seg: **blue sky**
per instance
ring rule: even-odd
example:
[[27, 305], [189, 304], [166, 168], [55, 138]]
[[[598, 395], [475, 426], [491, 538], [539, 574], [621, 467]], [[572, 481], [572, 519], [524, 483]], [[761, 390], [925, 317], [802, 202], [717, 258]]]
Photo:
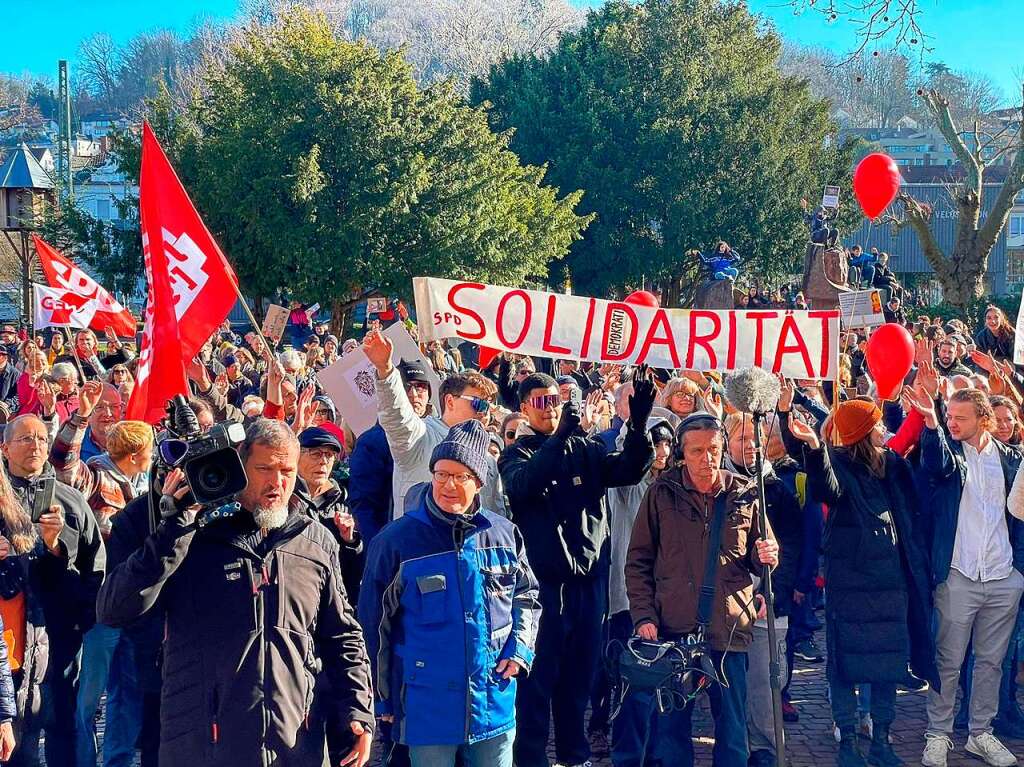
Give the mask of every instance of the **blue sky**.
[[[159, 0], [150, 3], [137, 0], [110, 0], [84, 7], [80, 0], [0, 0], [4, 8], [4, 43], [0, 50], [0, 72], [55, 74], [58, 58], [74, 59], [79, 40], [92, 33], [106, 31], [121, 43], [140, 31], [169, 26], [184, 33], [199, 18], [227, 19], [235, 15], [239, 0]], [[1024, 0], [921, 0], [924, 15], [922, 22], [935, 50], [929, 58], [942, 60], [955, 69], [968, 69], [986, 73], [1002, 87], [1007, 98], [1019, 97], [1019, 85], [1012, 70], [1024, 67], [1020, 43], [1024, 22]], [[783, 0], [748, 0], [751, 9], [772, 19], [784, 35], [802, 43], [816, 43], [843, 53], [855, 45], [852, 25], [845, 21], [829, 24], [815, 13], [795, 16]], [[597, 6], [604, 0], [570, 0], [583, 7]]]

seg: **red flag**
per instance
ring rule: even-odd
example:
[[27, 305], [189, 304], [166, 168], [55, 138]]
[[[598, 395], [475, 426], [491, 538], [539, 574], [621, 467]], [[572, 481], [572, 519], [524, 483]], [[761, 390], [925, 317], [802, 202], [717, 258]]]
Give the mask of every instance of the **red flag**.
[[[103, 332], [111, 326], [119, 337], [134, 337], [136, 330], [136, 319], [101, 286], [80, 268], [39, 237], [33, 233], [32, 238], [48, 285], [53, 288], [59, 288], [82, 299], [80, 305], [86, 307], [87, 312], [94, 312], [88, 326], [94, 331]], [[87, 302], [93, 302], [95, 306], [86, 306]]]
[[237, 280], [232, 270], [198, 214], [148, 124], [144, 123], [140, 183], [140, 218], [148, 286], [148, 298], [138, 374], [126, 417], [155, 423], [164, 415], [167, 402], [175, 395], [188, 393], [185, 366], [227, 317], [237, 298]]

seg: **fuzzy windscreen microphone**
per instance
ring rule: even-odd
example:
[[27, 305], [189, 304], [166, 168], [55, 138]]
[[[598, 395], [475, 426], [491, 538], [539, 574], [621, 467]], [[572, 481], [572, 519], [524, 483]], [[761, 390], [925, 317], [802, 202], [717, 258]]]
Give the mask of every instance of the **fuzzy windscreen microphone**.
[[725, 382], [726, 397], [739, 411], [764, 415], [774, 411], [778, 403], [781, 392], [780, 383], [776, 376], [759, 367], [753, 367], [730, 373]]

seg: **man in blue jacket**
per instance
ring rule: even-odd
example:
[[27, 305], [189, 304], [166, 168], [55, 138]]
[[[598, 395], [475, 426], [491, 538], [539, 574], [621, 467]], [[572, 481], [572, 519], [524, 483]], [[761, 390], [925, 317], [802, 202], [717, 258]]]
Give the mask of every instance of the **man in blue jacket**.
[[539, 612], [538, 585], [528, 563], [521, 534], [510, 521], [480, 506], [478, 495], [488, 474], [488, 434], [477, 420], [458, 423], [434, 449], [430, 460], [431, 482], [414, 486], [407, 495], [405, 514], [383, 529], [371, 543], [359, 601], [359, 619], [365, 631], [374, 675], [377, 713], [383, 721], [393, 723], [392, 735], [397, 742], [408, 746], [412, 767], [452, 767], [458, 755], [465, 767], [511, 767], [515, 726], [516, 675], [531, 668]]

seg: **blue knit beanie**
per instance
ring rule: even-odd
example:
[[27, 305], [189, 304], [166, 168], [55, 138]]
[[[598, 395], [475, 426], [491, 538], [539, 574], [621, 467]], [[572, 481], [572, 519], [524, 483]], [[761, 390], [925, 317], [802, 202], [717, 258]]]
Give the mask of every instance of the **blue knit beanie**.
[[432, 472], [438, 460], [451, 460], [462, 464], [474, 474], [481, 484], [485, 483], [488, 471], [488, 448], [489, 438], [487, 432], [479, 421], [472, 419], [453, 426], [443, 441], [434, 448], [430, 461], [429, 468]]

